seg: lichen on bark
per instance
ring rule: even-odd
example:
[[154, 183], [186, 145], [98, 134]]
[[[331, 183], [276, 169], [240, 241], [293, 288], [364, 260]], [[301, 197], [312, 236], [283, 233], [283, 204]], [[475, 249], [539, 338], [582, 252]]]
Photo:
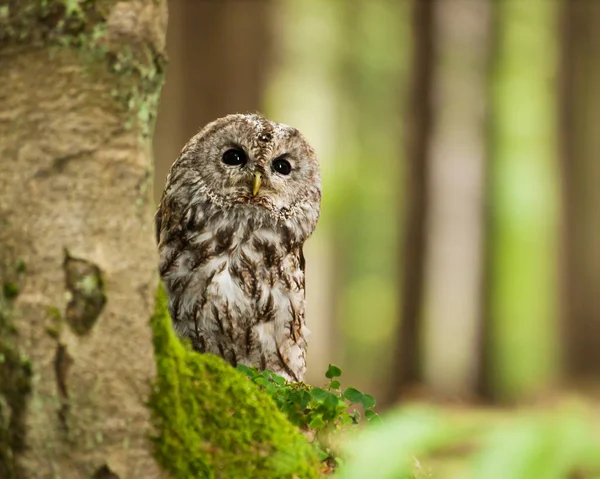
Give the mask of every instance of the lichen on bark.
[[109, 71], [119, 78], [119, 86], [112, 91], [116, 99], [131, 114], [126, 123], [127, 127], [137, 126], [144, 138], [149, 138], [152, 134], [166, 62], [164, 33], [166, 26], [166, 13], [157, 16], [156, 9], [164, 2], [102, 0], [5, 0], [0, 7], [0, 47], [17, 49], [21, 47], [32, 48], [71, 48], [82, 53], [84, 62], [95, 67], [97, 63], [104, 63]]
[[104, 282], [101, 271], [98, 266], [86, 260], [72, 257], [65, 250], [65, 259], [63, 263], [69, 300], [65, 313], [65, 319], [75, 333], [82, 335], [89, 332], [98, 318], [106, 302]]
[[154, 437], [155, 455], [161, 465], [177, 479], [198, 478], [318, 478], [319, 463], [315, 451], [305, 438], [276, 407], [272, 399], [220, 358], [212, 355], [196, 353], [177, 339], [171, 327], [164, 289], [160, 287], [157, 296], [157, 308], [151, 322], [153, 331], [157, 373], [149, 405], [152, 412], [156, 432]]

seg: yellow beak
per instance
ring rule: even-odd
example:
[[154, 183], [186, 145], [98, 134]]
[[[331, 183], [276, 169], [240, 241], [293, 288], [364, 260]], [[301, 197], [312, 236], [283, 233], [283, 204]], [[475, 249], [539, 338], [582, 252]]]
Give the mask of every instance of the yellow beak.
[[261, 185], [261, 179], [262, 181], [261, 174], [257, 172], [254, 175], [252, 191], [253, 195], [257, 195]]

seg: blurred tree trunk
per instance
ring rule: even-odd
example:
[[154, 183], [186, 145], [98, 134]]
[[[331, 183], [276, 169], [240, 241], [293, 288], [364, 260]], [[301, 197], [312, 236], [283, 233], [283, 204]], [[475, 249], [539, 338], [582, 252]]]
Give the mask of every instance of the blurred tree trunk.
[[270, 0], [247, 2], [236, 0], [205, 1], [169, 0], [169, 16], [168, 45], [169, 67], [159, 109], [155, 139], [156, 172], [155, 199], [160, 197], [168, 170], [183, 146], [196, 132], [208, 122], [231, 113], [241, 113], [263, 110], [263, 97], [270, 66], [272, 44], [270, 20], [273, 6]]
[[406, 388], [422, 380], [422, 308], [425, 268], [426, 227], [428, 208], [428, 141], [432, 123], [432, 103], [434, 28], [434, 11], [437, 1], [421, 1], [415, 0], [412, 5], [412, 29], [413, 41], [409, 101], [406, 117], [407, 129], [405, 137], [406, 149], [405, 198], [403, 236], [403, 243], [400, 249], [402, 262], [401, 281], [400, 326], [397, 334], [393, 369], [394, 373], [391, 379], [392, 399], [397, 398]]
[[600, 156], [600, 136], [597, 131], [600, 118], [600, 3], [583, 0], [564, 1], [564, 40], [562, 74], [564, 82], [563, 97], [563, 169], [565, 206], [563, 220], [563, 236], [565, 244], [563, 259], [563, 284], [564, 292], [563, 327], [563, 341], [567, 376], [576, 381], [587, 379], [600, 379]]
[[545, 0], [494, 2], [494, 53], [491, 75], [493, 117], [490, 118], [490, 155], [488, 202], [490, 219], [486, 238], [488, 242], [487, 289], [485, 311], [488, 345], [487, 370], [480, 387], [491, 398], [510, 400], [535, 393], [546, 387], [557, 377], [558, 295], [559, 177], [557, 113], [557, 80], [559, 52], [558, 2]]
[[2, 0], [0, 8], [0, 249], [0, 478], [150, 478], [162, 475], [151, 455], [148, 437], [150, 432], [149, 413], [145, 405], [154, 368], [152, 342], [148, 322], [153, 311], [156, 282], [156, 266], [152, 224], [152, 168], [150, 138], [162, 78], [166, 16], [166, 2], [153, 0], [74, 2], [43, 0], [24, 2]]
[[480, 364], [481, 284], [482, 275], [484, 216], [484, 173], [486, 161], [486, 109], [488, 101], [488, 67], [490, 51], [490, 2], [471, 0], [442, 0], [434, 3], [434, 21], [435, 35], [431, 95], [435, 115], [427, 132], [427, 200], [428, 208], [426, 226], [425, 276], [423, 298], [424, 345], [424, 380], [427, 386], [438, 394], [457, 396], [474, 396]]
[[392, 359], [393, 334], [398, 313], [398, 228], [390, 228], [390, 219], [400, 218], [405, 194], [401, 188], [405, 152], [401, 148], [404, 133], [400, 106], [407, 98], [405, 79], [409, 54], [409, 31], [406, 20], [409, 3], [383, 0], [364, 0], [351, 2], [336, 2], [341, 11], [340, 34], [337, 41], [340, 49], [336, 75], [339, 87], [336, 125], [340, 132], [334, 160], [335, 168], [330, 171], [330, 177], [338, 181], [337, 213], [334, 240], [339, 249], [339, 268], [343, 273], [342, 295], [339, 304], [340, 331], [343, 343], [342, 357], [346, 380], [377, 393], [388, 386], [389, 378], [386, 370]]

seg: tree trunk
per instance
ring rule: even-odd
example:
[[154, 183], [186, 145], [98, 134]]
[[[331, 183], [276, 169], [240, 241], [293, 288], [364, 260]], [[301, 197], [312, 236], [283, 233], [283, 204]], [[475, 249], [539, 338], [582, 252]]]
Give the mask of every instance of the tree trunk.
[[156, 257], [151, 220], [153, 212], [150, 136], [162, 77], [166, 18], [166, 2], [153, 0], [63, 2], [58, 0], [2, 1], [0, 7], [0, 248], [0, 283], [3, 287], [0, 306], [0, 478], [153, 478], [161, 475], [149, 449], [150, 415], [145, 405], [154, 368], [152, 342], [148, 320], [153, 311], [156, 282]]
[[313, 448], [267, 395], [216, 356], [198, 354], [184, 347], [174, 334], [162, 300], [154, 314], [157, 279], [154, 237], [150, 141], [163, 68], [166, 10], [164, 2], [153, 0], [70, 2], [41, 0], [22, 6], [17, 1], [0, 7], [0, 139], [0, 251], [0, 478], [150, 478], [163, 476], [158, 464], [175, 479], [237, 477], [317, 477], [319, 464]]
[[400, 326], [396, 340], [396, 355], [394, 359], [391, 398], [397, 398], [407, 388], [422, 380], [421, 362], [422, 358], [422, 310], [425, 264], [425, 229], [428, 207], [427, 175], [428, 137], [432, 122], [432, 80], [434, 33], [433, 22], [435, 1], [424, 2], [417, 0], [412, 4], [414, 45], [412, 54], [411, 101], [407, 117], [408, 123], [406, 165], [406, 179], [404, 183], [406, 190], [405, 222], [401, 255], [403, 264], [401, 279], [402, 283], [401, 298]]
[[486, 138], [487, 75], [490, 50], [490, 2], [475, 0], [444, 0], [435, 3], [435, 41], [433, 87], [433, 101], [436, 114], [428, 137], [428, 210], [426, 234], [425, 280], [423, 310], [425, 355], [424, 360], [424, 373], [426, 384], [437, 393], [467, 397], [474, 395], [477, 385], [481, 312], [480, 306], [483, 253], [484, 172], [486, 161]]
[[600, 378], [600, 300], [598, 294], [600, 287], [600, 193], [600, 160], [597, 155], [600, 150], [600, 137], [597, 131], [597, 126], [600, 119], [600, 60], [598, 53], [600, 46], [600, 3], [582, 0], [565, 1], [563, 14], [565, 31], [562, 71], [564, 81], [563, 100], [563, 181], [565, 204], [563, 219], [563, 236], [565, 243], [562, 275], [564, 292], [563, 327], [563, 342], [567, 376], [577, 381], [592, 379], [596, 381]]
[[558, 2], [543, 0], [494, 2], [495, 29], [493, 66], [491, 70], [491, 102], [493, 113], [490, 123], [489, 210], [490, 220], [486, 237], [489, 248], [486, 284], [489, 289], [485, 305], [487, 336], [490, 340], [486, 374], [489, 381], [482, 381], [481, 390], [490, 398], [512, 400], [538, 392], [554, 381], [557, 369], [558, 250], [559, 196], [556, 84], [558, 57]]

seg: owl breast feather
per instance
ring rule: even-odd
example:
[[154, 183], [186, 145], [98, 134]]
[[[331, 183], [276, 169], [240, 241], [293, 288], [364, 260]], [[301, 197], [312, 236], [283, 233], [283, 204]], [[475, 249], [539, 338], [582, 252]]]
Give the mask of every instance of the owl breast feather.
[[180, 337], [189, 339], [196, 351], [219, 355], [233, 365], [242, 364], [276, 372], [290, 380], [301, 381], [305, 371], [306, 338], [308, 331], [305, 325], [304, 272], [302, 245], [276, 223], [249, 221], [232, 221], [225, 212], [207, 218], [196, 218], [195, 224], [202, 224], [201, 228], [188, 227], [170, 239], [165, 236], [160, 243], [161, 274], [169, 296], [169, 306], [175, 329]]

